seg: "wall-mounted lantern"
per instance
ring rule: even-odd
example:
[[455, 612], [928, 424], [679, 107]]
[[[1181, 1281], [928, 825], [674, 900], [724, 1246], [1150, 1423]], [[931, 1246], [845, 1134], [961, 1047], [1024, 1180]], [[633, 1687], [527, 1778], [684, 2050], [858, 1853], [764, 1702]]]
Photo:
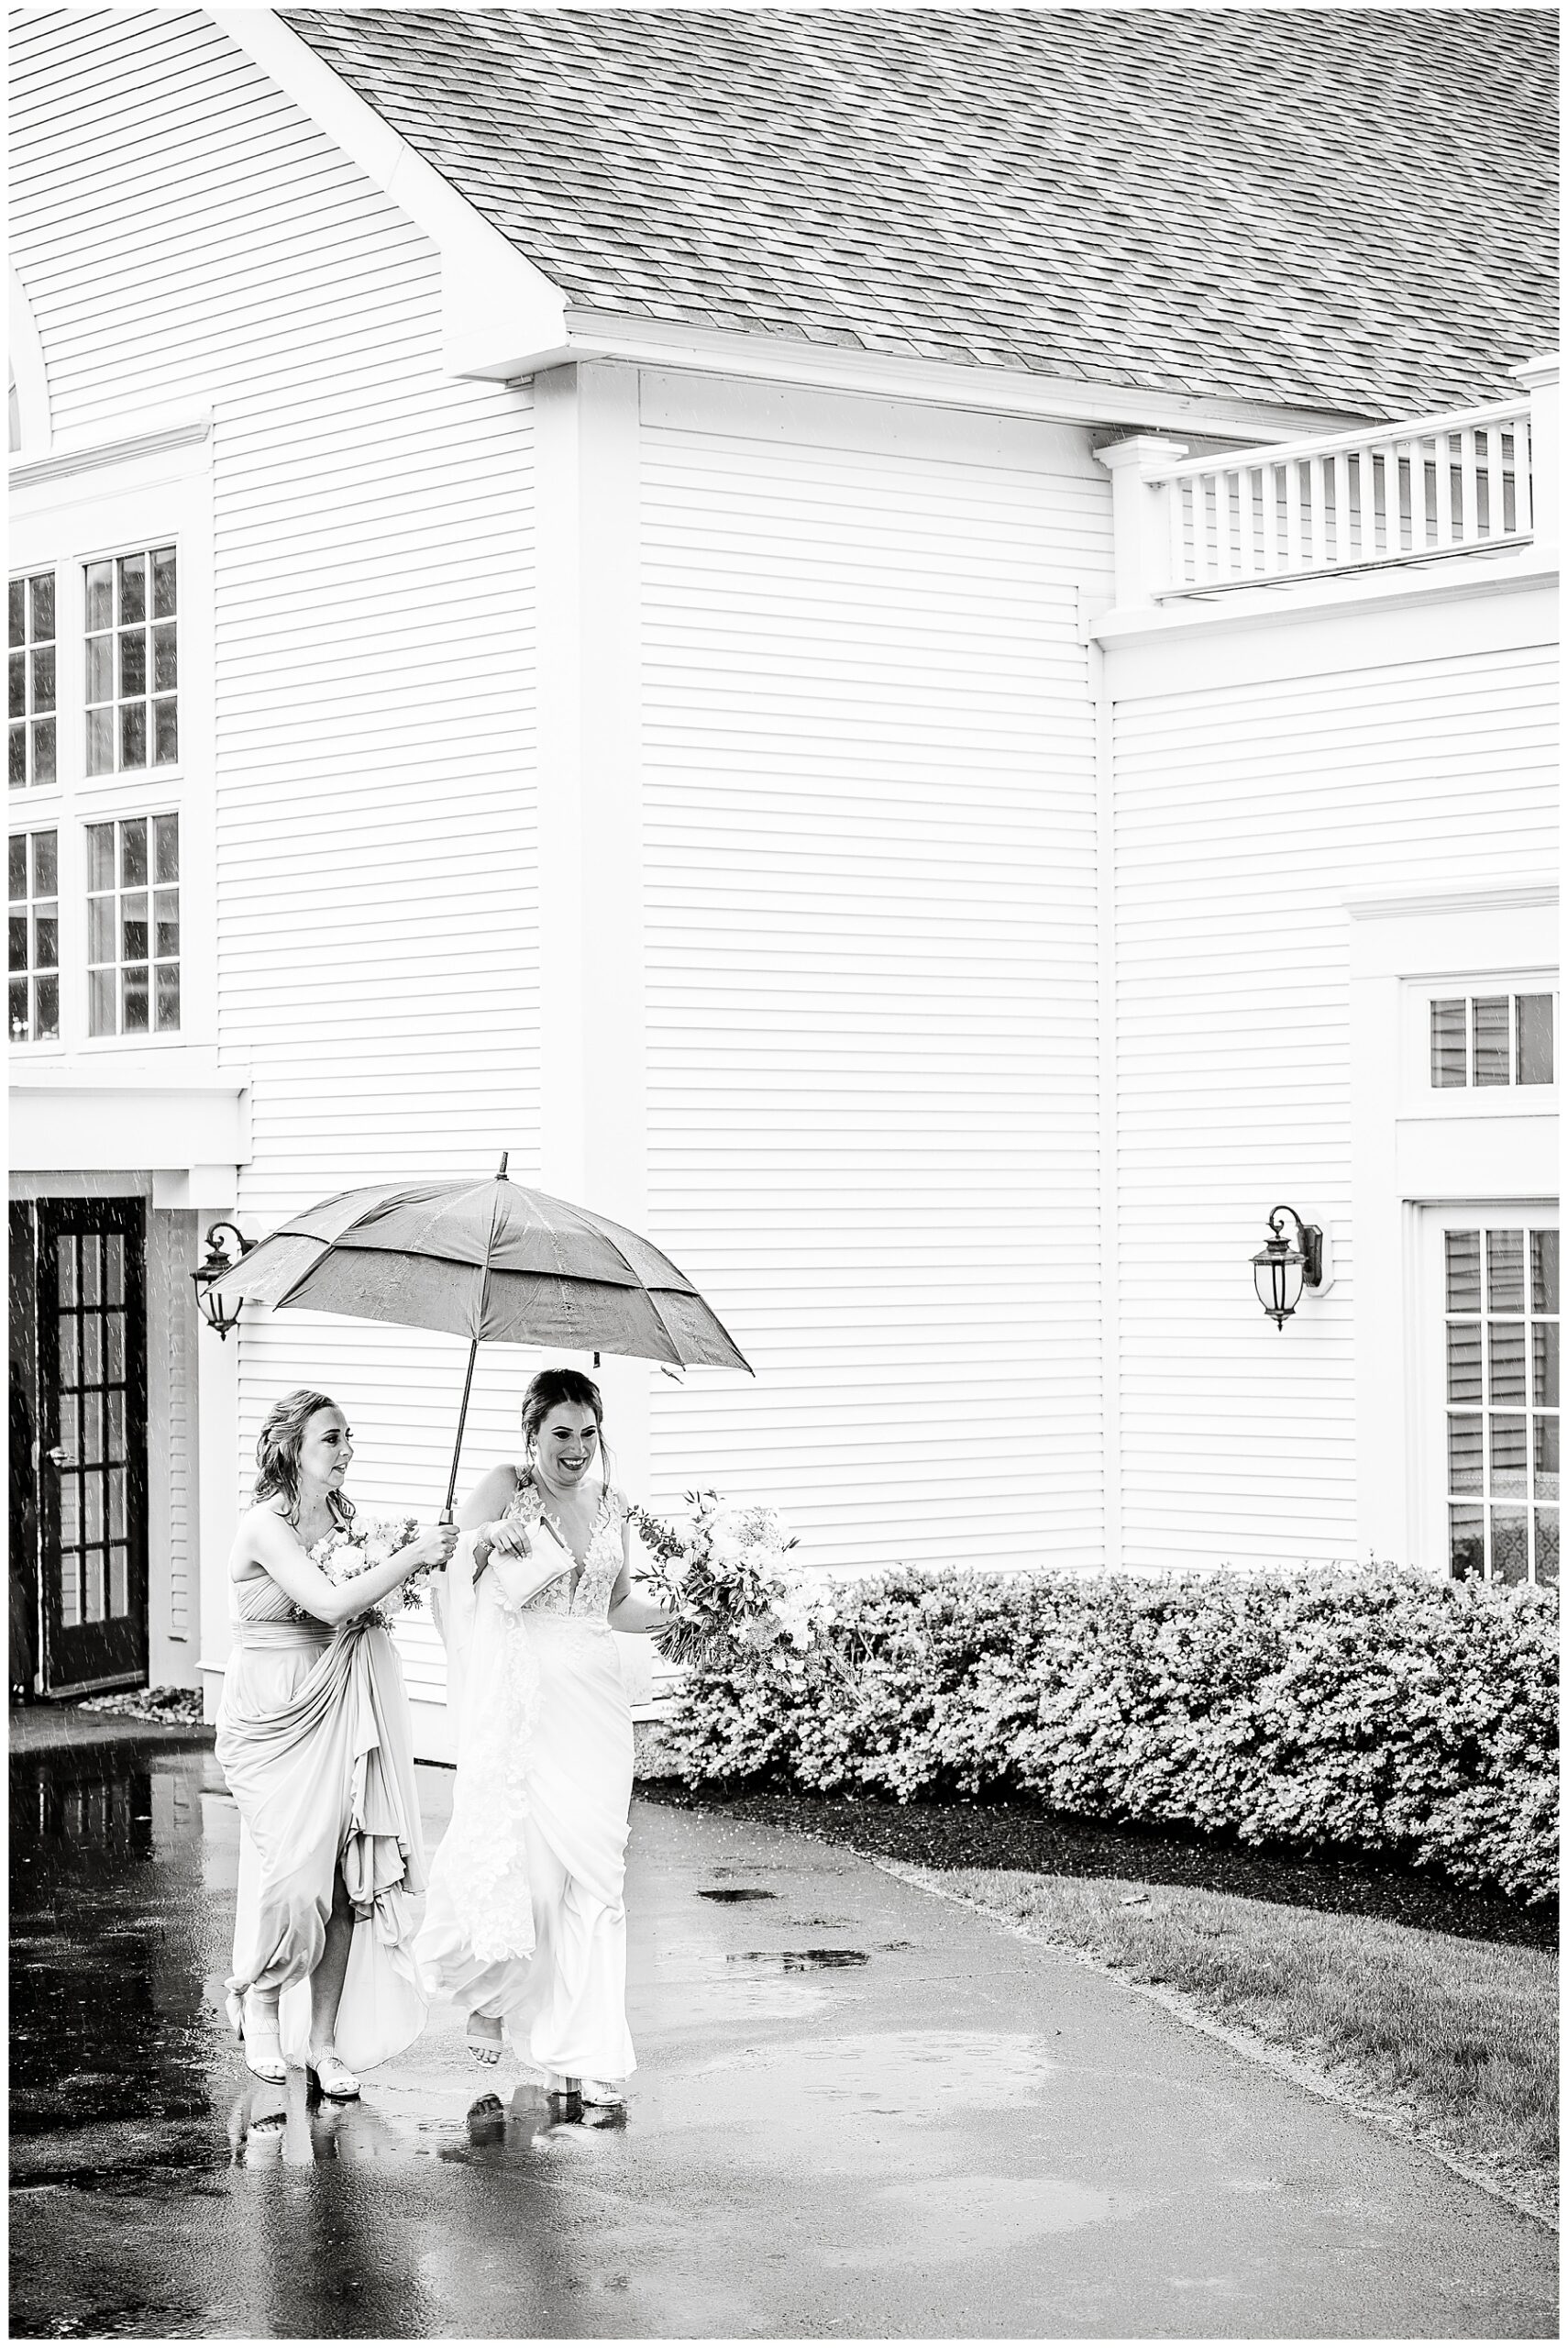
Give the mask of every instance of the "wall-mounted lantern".
[[[1293, 1208], [1281, 1204], [1268, 1217], [1272, 1238], [1252, 1258], [1255, 1289], [1264, 1310], [1280, 1330], [1296, 1309], [1305, 1287], [1317, 1290], [1323, 1285], [1323, 1233], [1320, 1226], [1305, 1224]], [[1287, 1216], [1296, 1227], [1295, 1244], [1285, 1236], [1284, 1221]]]
[[[235, 1268], [253, 1246], [232, 1222], [221, 1219], [209, 1226], [206, 1234], [207, 1254], [202, 1265], [190, 1275], [195, 1289], [198, 1310], [209, 1326], [224, 1340], [237, 1324], [245, 1300], [236, 1296], [230, 1309], [215, 1292], [215, 1284]], [[219, 1235], [229, 1235], [221, 1242]]]

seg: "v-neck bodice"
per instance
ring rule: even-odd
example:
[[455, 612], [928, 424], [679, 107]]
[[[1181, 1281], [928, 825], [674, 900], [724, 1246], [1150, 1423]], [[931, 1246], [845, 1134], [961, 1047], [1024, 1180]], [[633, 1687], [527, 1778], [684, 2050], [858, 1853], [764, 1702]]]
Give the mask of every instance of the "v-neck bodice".
[[[575, 1573], [553, 1581], [525, 1602], [521, 1611], [531, 1615], [553, 1615], [603, 1621], [624, 1557], [623, 1527], [627, 1509], [623, 1494], [608, 1484], [602, 1490], [590, 1530], [585, 1553], [580, 1560], [572, 1551]], [[541, 1545], [561, 1536], [553, 1516], [550, 1530], [537, 1532], [544, 1511], [543, 1494], [524, 1470], [502, 1520], [521, 1523], [535, 1541], [535, 1555]]]

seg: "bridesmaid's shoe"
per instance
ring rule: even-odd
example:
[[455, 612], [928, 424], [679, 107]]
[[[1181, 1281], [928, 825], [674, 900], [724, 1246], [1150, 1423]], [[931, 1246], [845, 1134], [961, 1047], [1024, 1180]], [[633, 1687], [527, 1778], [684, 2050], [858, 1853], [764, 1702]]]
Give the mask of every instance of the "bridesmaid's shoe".
[[287, 2067], [282, 2055], [278, 2020], [275, 2008], [270, 2021], [255, 2019], [246, 2006], [236, 2017], [235, 2024], [248, 2067], [253, 2075], [271, 2085], [282, 2085], [287, 2081]]
[[323, 2097], [332, 2101], [346, 2101], [358, 2099], [360, 2092], [359, 2083], [334, 2050], [326, 2050], [318, 2056], [311, 2056], [306, 2063], [307, 2082], [315, 2087]]
[[503, 2042], [502, 2025], [498, 2018], [484, 2016], [475, 2013], [469, 2016], [466, 2034], [469, 2052], [474, 2060], [483, 2066], [494, 2066], [499, 2062]]

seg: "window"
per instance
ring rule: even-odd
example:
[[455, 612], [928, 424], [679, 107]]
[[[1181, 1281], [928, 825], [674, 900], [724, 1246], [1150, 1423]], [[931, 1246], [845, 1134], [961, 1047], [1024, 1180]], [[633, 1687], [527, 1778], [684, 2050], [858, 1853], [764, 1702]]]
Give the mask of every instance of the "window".
[[1448, 1530], [1450, 1570], [1456, 1578], [1558, 1582], [1560, 1472], [1559, 1232], [1522, 1224], [1446, 1229], [1444, 1238]]
[[9, 781], [12, 788], [53, 783], [56, 780], [56, 655], [55, 577], [51, 570], [10, 580], [8, 586], [9, 735]]
[[86, 773], [94, 776], [174, 763], [178, 758], [178, 677], [176, 550], [167, 546], [86, 565]]
[[1430, 1081], [1433, 1088], [1548, 1085], [1554, 1081], [1553, 998], [1551, 992], [1500, 993], [1433, 999], [1430, 1002]]
[[9, 1034], [13, 1043], [58, 1038], [60, 1033], [58, 880], [57, 832], [53, 830], [13, 833], [9, 836], [8, 946]]
[[180, 1028], [179, 818], [170, 814], [87, 825], [86, 834], [88, 880], [88, 1029], [93, 1036], [174, 1032]]

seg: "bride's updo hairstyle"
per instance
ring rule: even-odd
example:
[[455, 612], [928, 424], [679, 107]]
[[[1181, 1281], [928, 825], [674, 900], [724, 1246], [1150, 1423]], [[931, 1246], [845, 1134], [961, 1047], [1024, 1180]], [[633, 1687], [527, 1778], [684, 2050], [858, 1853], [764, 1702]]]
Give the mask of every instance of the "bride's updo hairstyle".
[[[300, 1512], [299, 1463], [305, 1430], [311, 1418], [321, 1411], [338, 1409], [332, 1398], [315, 1390], [296, 1390], [273, 1405], [265, 1419], [256, 1447], [258, 1469], [252, 1498], [258, 1503], [279, 1493], [285, 1497], [287, 1520], [297, 1526]], [[353, 1520], [354, 1506], [340, 1491], [327, 1494], [329, 1509], [344, 1523]]]
[[595, 1382], [580, 1372], [564, 1368], [547, 1368], [536, 1375], [525, 1392], [521, 1408], [521, 1424], [525, 1442], [531, 1448], [550, 1412], [564, 1403], [593, 1412], [602, 1475], [606, 1485], [610, 1480], [609, 1456], [604, 1439], [602, 1394]]

